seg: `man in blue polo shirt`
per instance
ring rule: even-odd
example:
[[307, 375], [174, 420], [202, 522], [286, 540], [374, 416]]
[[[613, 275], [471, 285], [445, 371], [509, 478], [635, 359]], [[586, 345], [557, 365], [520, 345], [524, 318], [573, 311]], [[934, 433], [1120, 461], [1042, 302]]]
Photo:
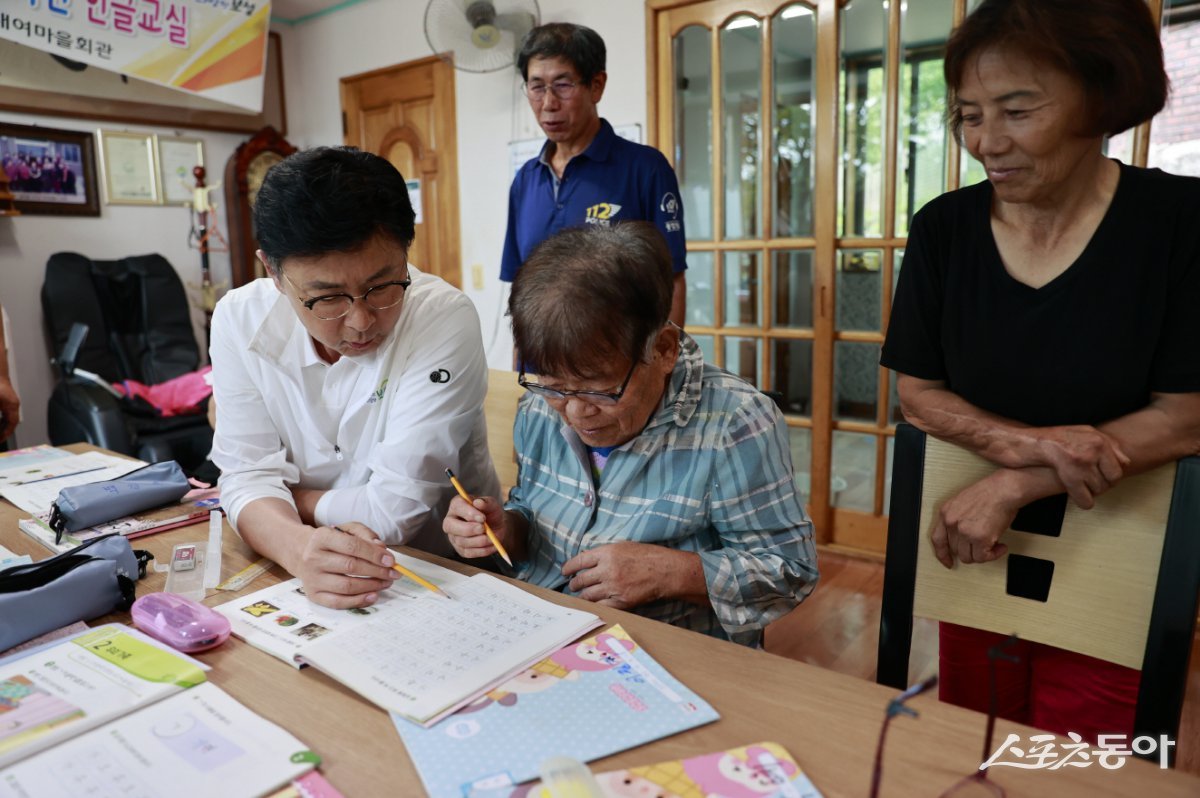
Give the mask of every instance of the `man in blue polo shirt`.
[[511, 283], [521, 265], [538, 244], [561, 229], [589, 224], [608, 225], [628, 220], [652, 221], [664, 236], [671, 253], [675, 275], [671, 321], [683, 326], [686, 305], [685, 260], [686, 255], [682, 205], [675, 173], [659, 150], [618, 137], [609, 122], [600, 117], [596, 107], [606, 87], [606, 48], [600, 36], [590, 28], [568, 23], [553, 23], [534, 28], [523, 40], [517, 65], [525, 82], [524, 88], [532, 110], [548, 140], [538, 157], [525, 163], [515, 177], [510, 190], [507, 231], [501, 267], [501, 279]]

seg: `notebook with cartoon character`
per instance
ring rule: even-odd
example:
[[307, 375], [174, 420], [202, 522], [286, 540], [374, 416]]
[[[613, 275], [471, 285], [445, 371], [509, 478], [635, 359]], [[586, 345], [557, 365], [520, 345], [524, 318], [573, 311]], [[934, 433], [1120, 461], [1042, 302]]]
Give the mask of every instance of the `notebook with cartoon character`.
[[[685, 759], [594, 774], [604, 798], [823, 798], [786, 749], [774, 742], [762, 742]], [[539, 781], [517, 787], [473, 792], [470, 798], [552, 798]]]
[[711, 706], [673, 677], [618, 625], [577, 643], [570, 644], [513, 677], [431, 728], [421, 728], [393, 716], [396, 726], [429, 794], [434, 797], [474, 795], [476, 791], [507, 788], [537, 778], [539, 764], [550, 755], [565, 755], [586, 762], [717, 720], [719, 716]]

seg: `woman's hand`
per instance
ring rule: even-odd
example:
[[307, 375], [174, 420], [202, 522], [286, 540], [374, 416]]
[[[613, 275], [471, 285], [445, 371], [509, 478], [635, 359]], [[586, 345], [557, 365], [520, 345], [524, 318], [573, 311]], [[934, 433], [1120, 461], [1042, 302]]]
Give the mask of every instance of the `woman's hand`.
[[497, 552], [483, 528], [485, 521], [508, 551], [516, 547], [509, 544], [511, 536], [506, 513], [500, 503], [492, 497], [475, 497], [473, 504], [456, 495], [452, 500], [443, 523], [443, 528], [456, 552], [462, 557], [470, 559], [486, 557]]
[[301, 579], [306, 596], [317, 604], [338, 609], [368, 606], [377, 600], [379, 591], [388, 587], [400, 575], [391, 568], [394, 558], [372, 530], [360, 523], [347, 523], [334, 527], [317, 527], [310, 535], [298, 561], [293, 564], [292, 573]]
[[1008, 552], [1007, 546], [998, 542], [1002, 533], [1009, 528], [1025, 500], [1014, 492], [1007, 482], [1010, 472], [1002, 469], [971, 485], [942, 504], [931, 532], [931, 540], [936, 557], [943, 566], [951, 569], [956, 559], [964, 564], [988, 562], [999, 558]]
[[599, 546], [581, 553], [563, 564], [562, 573], [570, 579], [569, 587], [584, 599], [620, 609], [632, 609], [658, 599], [677, 598], [694, 603], [708, 603], [702, 565], [697, 553], [680, 551], [657, 545], [631, 542], [619, 542]]
[[1131, 460], [1112, 437], [1093, 427], [1085, 425], [1040, 428], [1035, 430], [1038, 440], [1038, 449], [1044, 464], [1054, 469], [1072, 501], [1085, 510], [1094, 506], [1094, 497], [1106, 491], [1122, 478]]
[[584, 599], [620, 609], [631, 609], [662, 597], [658, 591], [665, 577], [661, 554], [672, 551], [660, 546], [630, 542], [620, 542], [600, 546], [583, 552], [564, 563], [561, 571], [570, 579], [569, 587]]

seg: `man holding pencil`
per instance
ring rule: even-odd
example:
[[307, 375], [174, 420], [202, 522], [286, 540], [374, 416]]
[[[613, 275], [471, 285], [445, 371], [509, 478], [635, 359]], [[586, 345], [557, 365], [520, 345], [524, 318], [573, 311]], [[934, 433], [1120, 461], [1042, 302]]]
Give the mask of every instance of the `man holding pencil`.
[[763, 628], [807, 597], [818, 579], [811, 524], [795, 486], [785, 420], [769, 398], [736, 376], [704, 363], [697, 343], [669, 320], [673, 282], [669, 250], [657, 229], [644, 221], [563, 231], [538, 246], [516, 275], [509, 304], [515, 340], [525, 367], [518, 378], [528, 392], [520, 401], [513, 431], [519, 466], [517, 483], [503, 506], [495, 497], [454, 498], [443, 527], [458, 553], [471, 559], [506, 553], [514, 565], [508, 572], [536, 584], [746, 645], [759, 644]]
[[499, 487], [488, 451], [483, 410], [487, 373], [478, 318], [471, 302], [458, 290], [407, 262], [414, 234], [414, 215], [403, 176], [384, 158], [347, 147], [323, 147], [295, 154], [269, 170], [257, 197], [253, 213], [261, 260], [270, 276], [228, 292], [214, 312], [211, 352], [217, 418], [212, 459], [221, 469], [222, 502], [233, 525], [252, 547], [302, 579], [308, 598], [338, 608], [369, 606], [398, 574], [384, 544], [407, 544], [443, 555], [452, 552], [439, 526], [455, 489], [444, 474], [448, 465], [462, 475], [468, 490], [493, 495]]

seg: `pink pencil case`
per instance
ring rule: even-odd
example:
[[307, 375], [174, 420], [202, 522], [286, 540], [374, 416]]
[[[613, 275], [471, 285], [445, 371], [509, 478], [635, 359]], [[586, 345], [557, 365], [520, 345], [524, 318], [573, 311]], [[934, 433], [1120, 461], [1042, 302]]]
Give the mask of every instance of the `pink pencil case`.
[[229, 637], [231, 629], [229, 619], [200, 603], [172, 593], [161, 592], [148, 594], [136, 600], [131, 609], [132, 620], [140, 630], [182, 652], [192, 653], [209, 649], [221, 644]]

